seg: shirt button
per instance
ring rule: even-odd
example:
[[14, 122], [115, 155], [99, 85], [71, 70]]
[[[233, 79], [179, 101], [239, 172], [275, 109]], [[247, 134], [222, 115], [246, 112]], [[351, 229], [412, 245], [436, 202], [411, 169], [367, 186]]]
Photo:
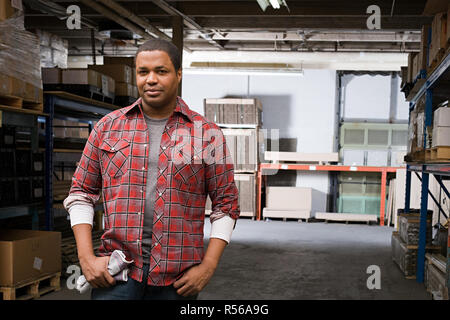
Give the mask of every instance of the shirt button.
[[164, 151], [166, 148], [166, 146], [161, 147], [163, 148]]
[[162, 174], [163, 172], [162, 168], [159, 172]]
[[142, 167], [142, 170], [145, 170], [145, 167]]
[[140, 192], [143, 193], [143, 189], [140, 189]]
[[111, 150], [114, 151], [115, 151], [115, 148], [113, 146]]
[[162, 193], [159, 193], [159, 196], [162, 196]]

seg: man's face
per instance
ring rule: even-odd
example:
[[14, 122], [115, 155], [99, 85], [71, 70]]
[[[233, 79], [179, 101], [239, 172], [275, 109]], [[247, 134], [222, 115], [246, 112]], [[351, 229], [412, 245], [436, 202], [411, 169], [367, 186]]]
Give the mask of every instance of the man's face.
[[157, 50], [155, 51], [143, 51], [139, 53], [136, 59], [136, 81], [140, 96], [147, 105], [153, 108], [163, 108], [175, 101], [177, 96], [179, 83], [181, 80], [181, 69], [176, 71], [167, 52]]

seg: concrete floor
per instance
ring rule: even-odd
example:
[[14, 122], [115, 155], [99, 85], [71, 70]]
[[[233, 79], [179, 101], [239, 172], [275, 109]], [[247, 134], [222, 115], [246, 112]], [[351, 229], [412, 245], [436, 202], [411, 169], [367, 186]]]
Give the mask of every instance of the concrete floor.
[[[202, 300], [217, 299], [269, 299], [356, 299], [431, 299], [424, 286], [413, 280], [405, 279], [397, 265], [391, 259], [390, 239], [393, 228], [361, 224], [325, 223], [299, 223], [295, 221], [254, 221], [242, 218], [238, 222], [231, 241], [225, 251], [220, 264], [212, 280], [198, 297]], [[62, 290], [42, 296], [41, 300], [66, 299], [89, 299], [89, 293], [82, 295], [74, 290], [68, 290], [62, 282]], [[381, 271], [381, 289], [369, 290], [366, 285], [369, 275], [366, 268], [371, 265], [378, 265]], [[205, 235], [209, 236], [210, 227], [209, 220], [205, 225]]]

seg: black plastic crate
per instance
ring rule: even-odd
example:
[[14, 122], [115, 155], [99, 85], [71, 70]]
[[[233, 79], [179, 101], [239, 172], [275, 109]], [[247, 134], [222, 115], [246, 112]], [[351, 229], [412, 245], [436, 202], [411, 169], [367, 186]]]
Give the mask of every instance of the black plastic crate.
[[33, 176], [40, 176], [44, 175], [45, 171], [44, 153], [33, 153], [32, 156], [32, 172]]
[[16, 173], [16, 177], [27, 177], [31, 176], [32, 172], [32, 152], [29, 150], [16, 150], [15, 153]]
[[15, 127], [7, 126], [3, 126], [5, 127], [0, 127], [0, 148], [13, 148], [15, 145]]
[[14, 177], [15, 175], [15, 168], [14, 164], [15, 164], [14, 152], [15, 151], [2, 149], [1, 151], [0, 149], [0, 177]]
[[17, 181], [18, 190], [17, 194], [17, 198], [16, 200], [17, 204], [27, 204], [32, 202], [33, 201], [31, 185], [31, 179], [29, 178], [18, 178]]
[[1, 179], [0, 182], [0, 207], [10, 206], [16, 204], [15, 189], [15, 183], [13, 179]]
[[34, 177], [32, 180], [31, 186], [32, 190], [32, 198], [33, 202], [40, 201], [41, 201], [44, 199], [45, 189], [44, 177]]

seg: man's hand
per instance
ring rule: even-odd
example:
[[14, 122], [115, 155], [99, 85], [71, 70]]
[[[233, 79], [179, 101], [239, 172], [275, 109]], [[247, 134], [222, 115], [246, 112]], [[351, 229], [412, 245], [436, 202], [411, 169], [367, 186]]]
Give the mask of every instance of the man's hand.
[[83, 274], [92, 287], [97, 288], [104, 288], [109, 287], [115, 285], [115, 280], [109, 273], [107, 269], [110, 257], [109, 256], [101, 257], [91, 256], [88, 258], [80, 258], [80, 263], [82, 270]]
[[182, 296], [187, 297], [195, 295], [199, 293], [207, 284], [210, 280], [214, 273], [216, 266], [205, 261], [204, 260], [201, 264], [193, 266], [186, 271], [181, 278], [174, 283], [174, 287], [177, 289], [177, 293]]

